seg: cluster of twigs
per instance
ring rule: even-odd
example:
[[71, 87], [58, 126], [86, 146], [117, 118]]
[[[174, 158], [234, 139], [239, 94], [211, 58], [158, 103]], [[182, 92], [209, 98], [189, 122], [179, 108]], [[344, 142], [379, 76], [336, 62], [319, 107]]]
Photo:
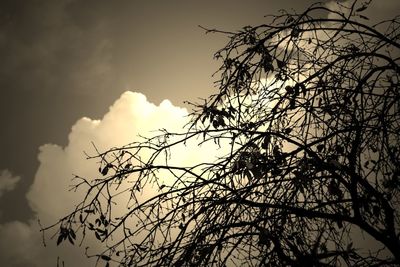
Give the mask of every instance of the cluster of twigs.
[[[87, 194], [75, 210], [50, 228], [60, 229], [58, 242], [91, 234], [105, 244], [105, 250], [94, 255], [109, 265], [112, 261], [122, 266], [227, 266], [244, 264], [248, 266], [278, 266], [282, 265], [305, 266], [363, 266], [400, 264], [399, 222], [400, 156], [400, 52], [400, 20], [396, 18], [369, 26], [363, 13], [367, 6], [355, 1], [352, 6], [332, 10], [320, 5], [313, 5], [301, 14], [283, 12], [271, 18], [269, 23], [253, 27], [247, 26], [235, 34], [210, 30], [228, 35], [231, 41], [214, 55], [222, 61], [217, 83], [219, 91], [200, 104], [194, 104], [194, 111], [184, 133], [173, 133], [163, 130], [160, 135], [94, 155], [100, 162], [100, 179], [83, 178], [77, 186], [87, 186]], [[185, 166], [172, 164], [174, 148], [195, 140], [202, 146], [210, 142], [222, 147], [226, 153], [212, 161]], [[127, 205], [123, 213], [115, 212], [117, 204]], [[316, 17], [323, 12], [329, 12], [329, 18]], [[368, 236], [370, 241], [363, 241], [361, 236]]]

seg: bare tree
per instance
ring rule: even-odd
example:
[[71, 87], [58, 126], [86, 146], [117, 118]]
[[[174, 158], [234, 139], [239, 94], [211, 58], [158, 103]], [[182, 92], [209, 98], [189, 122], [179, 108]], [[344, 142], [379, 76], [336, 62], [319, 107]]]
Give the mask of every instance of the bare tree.
[[[194, 104], [190, 122], [183, 133], [173, 133], [163, 130], [156, 136], [139, 142], [97, 153], [93, 158], [99, 160], [101, 177], [96, 179], [82, 178], [76, 187], [87, 187], [87, 194], [74, 211], [43, 231], [57, 230], [59, 243], [67, 239], [73, 242], [77, 236], [93, 234], [106, 245], [104, 250], [94, 255], [108, 264], [113, 262], [125, 266], [325, 266], [387, 266], [400, 264], [399, 220], [400, 158], [400, 52], [400, 19], [396, 18], [370, 26], [363, 12], [369, 4], [355, 1], [351, 6], [337, 5], [341, 8], [333, 10], [321, 5], [312, 5], [302, 14], [285, 12], [266, 18], [270, 22], [254, 27], [248, 26], [237, 32], [227, 32], [210, 29], [206, 32], [224, 34], [230, 38], [226, 46], [214, 55], [223, 62], [218, 72], [218, 92], [199, 104]], [[227, 153], [211, 162], [199, 162], [191, 167], [171, 163], [174, 147], [195, 141], [202, 147], [211, 142], [221, 146]], [[116, 216], [113, 212], [121, 194], [127, 194], [129, 206], [124, 213]], [[158, 189], [145, 199], [140, 199], [139, 195], [150, 187]], [[174, 178], [169, 184], [161, 181], [166, 172]], [[317, 15], [323, 12], [331, 14], [327, 19]]]

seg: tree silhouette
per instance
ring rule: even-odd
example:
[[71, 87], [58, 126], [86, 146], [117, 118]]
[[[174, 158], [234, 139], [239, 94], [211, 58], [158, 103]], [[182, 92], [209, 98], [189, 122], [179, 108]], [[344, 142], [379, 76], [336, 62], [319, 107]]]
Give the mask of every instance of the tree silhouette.
[[[218, 92], [193, 107], [189, 123], [183, 133], [171, 133], [164, 129], [156, 136], [96, 154], [93, 158], [100, 161], [100, 179], [81, 178], [76, 187], [87, 187], [86, 195], [74, 211], [42, 231], [57, 230], [58, 244], [67, 239], [73, 243], [77, 235], [83, 237], [93, 234], [106, 245], [104, 250], [90, 257], [97, 257], [108, 265], [114, 262], [122, 266], [374, 266], [400, 265], [399, 219], [400, 183], [400, 56], [400, 20], [396, 18], [371, 26], [363, 14], [369, 3], [354, 2], [350, 7], [340, 3], [335, 10], [314, 4], [301, 14], [283, 11], [278, 15], [267, 17], [268, 23], [254, 27], [248, 26], [237, 32], [227, 32], [211, 29], [205, 31], [229, 36], [228, 44], [214, 55], [223, 63], [218, 71]], [[191, 166], [173, 164], [174, 148], [195, 141], [200, 147], [211, 143], [227, 152], [211, 162], [199, 162]], [[127, 208], [123, 214], [115, 215], [114, 210], [122, 194], [128, 195]], [[152, 187], [152, 195], [143, 199], [139, 195]], [[329, 12], [328, 19], [319, 15]], [[162, 179], [169, 174], [169, 183]]]

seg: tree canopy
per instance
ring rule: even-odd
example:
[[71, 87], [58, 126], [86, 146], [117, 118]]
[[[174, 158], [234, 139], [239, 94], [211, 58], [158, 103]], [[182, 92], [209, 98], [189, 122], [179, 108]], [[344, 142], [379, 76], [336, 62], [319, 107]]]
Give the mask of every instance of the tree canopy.
[[[77, 177], [76, 187], [85, 188], [86, 195], [72, 212], [43, 231], [57, 230], [58, 244], [68, 239], [72, 242], [91, 234], [105, 244], [104, 250], [88, 256], [97, 257], [107, 265], [138, 266], [373, 266], [400, 265], [400, 209], [400, 85], [400, 21], [398, 17], [372, 25], [363, 13], [369, 4], [355, 1], [348, 6], [339, 3], [334, 10], [320, 4], [312, 5], [302, 13], [283, 11], [279, 15], [267, 16], [265, 25], [247, 26], [235, 33], [206, 28], [209, 33], [223, 34], [230, 38], [225, 47], [215, 53], [215, 58], [221, 61], [221, 67], [216, 73], [218, 91], [200, 103], [194, 103], [189, 122], [182, 133], [173, 133], [164, 128], [155, 136], [99, 153], [89, 158], [99, 161], [99, 177]], [[210, 162], [198, 162], [188, 167], [174, 162], [174, 148], [190, 142], [221, 149], [223, 153]], [[114, 213], [115, 206], [122, 201], [125, 194], [126, 211], [121, 214]], [[151, 190], [151, 196], [144, 198], [139, 197], [145, 190]], [[330, 15], [322, 18], [321, 13]]]

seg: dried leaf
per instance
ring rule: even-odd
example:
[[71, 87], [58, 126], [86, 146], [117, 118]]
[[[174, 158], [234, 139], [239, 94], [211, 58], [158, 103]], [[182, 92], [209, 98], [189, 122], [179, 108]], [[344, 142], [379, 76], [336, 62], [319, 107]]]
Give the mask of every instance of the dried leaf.
[[92, 209], [86, 209], [88, 210], [84, 210], [84, 212], [89, 213], [94, 213], [94, 210]]
[[286, 134], [290, 134], [291, 133], [293, 129], [289, 127], [285, 129], [284, 132]]
[[95, 232], [95, 235], [98, 240], [101, 240], [101, 238], [99, 234], [97, 233], [99, 232]]
[[288, 86], [285, 87], [285, 91], [286, 90], [288, 94], [292, 94], [294, 92], [293, 87], [288, 85]]
[[62, 234], [60, 234], [57, 240], [57, 247], [64, 239], [64, 235]]
[[282, 68], [281, 69], [285, 67], [286, 64], [284, 64], [286, 63], [278, 59], [276, 59], [277, 64], [278, 68]]
[[110, 257], [105, 255], [101, 255], [101, 259], [102, 259], [106, 261], [110, 261], [112, 259]]
[[356, 9], [356, 12], [361, 12], [367, 9], [369, 7], [366, 5], [361, 6], [360, 8]]
[[69, 231], [69, 236], [70, 236], [74, 239], [76, 239], [76, 235], [72, 228], [70, 228]]
[[293, 30], [291, 32], [291, 37], [296, 38], [298, 38], [300, 34], [300, 30], [297, 28], [293, 28]]
[[106, 166], [105, 166], [101, 172], [101, 173], [103, 176], [107, 175], [109, 169], [108, 165]]
[[264, 149], [267, 149], [269, 145], [271, 137], [269, 136], [271, 135], [266, 135], [263, 140], [261, 147]]
[[72, 237], [69, 235], [68, 234], [68, 239], [71, 244], [74, 245], [74, 241]]
[[323, 144], [319, 144], [317, 147], [317, 151], [320, 152], [322, 152], [324, 150], [325, 146]]

